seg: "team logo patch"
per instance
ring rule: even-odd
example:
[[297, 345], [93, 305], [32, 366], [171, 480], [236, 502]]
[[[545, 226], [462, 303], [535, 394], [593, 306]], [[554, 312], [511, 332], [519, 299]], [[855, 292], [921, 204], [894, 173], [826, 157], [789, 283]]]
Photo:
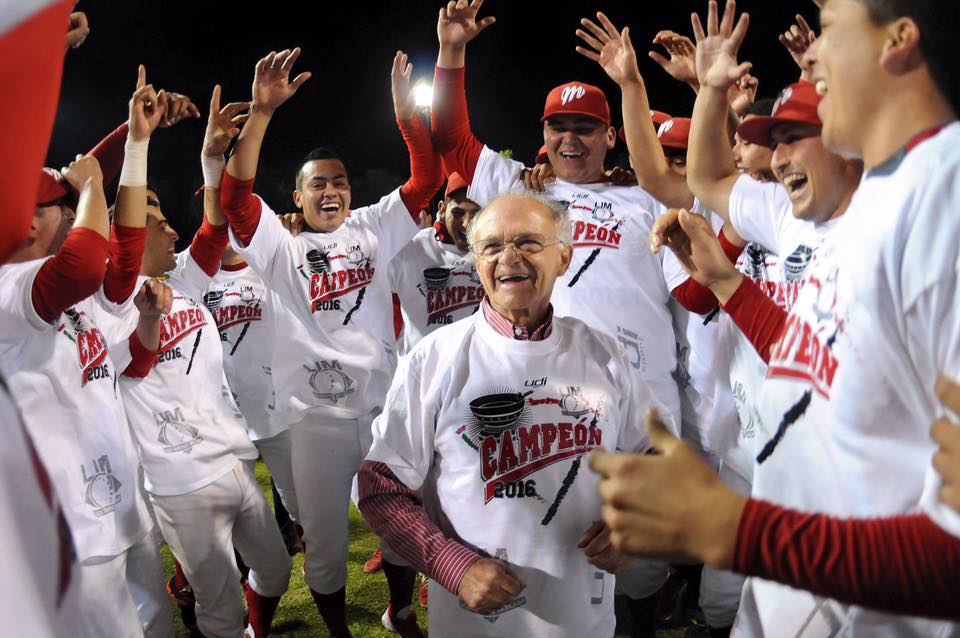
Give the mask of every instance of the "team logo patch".
[[344, 372], [339, 360], [315, 362], [315, 367], [303, 366], [309, 374], [308, 383], [315, 397], [335, 404], [341, 399], [355, 392], [354, 380]]
[[[308, 291], [311, 312], [330, 311], [347, 312], [342, 325], [348, 324], [354, 312], [361, 307], [367, 286], [372, 282], [375, 272], [372, 258], [364, 254], [361, 244], [350, 244], [341, 252], [337, 253], [331, 252], [338, 247], [336, 242], [322, 249], [312, 249], [306, 253], [306, 264], [300, 264], [296, 268], [300, 275], [309, 282]], [[354, 291], [360, 291], [352, 307], [342, 305], [340, 298]]]
[[97, 517], [101, 517], [115, 510], [116, 505], [122, 500], [119, 491], [122, 486], [121, 482], [113, 475], [108, 456], [103, 455], [92, 460], [92, 468], [88, 475], [86, 466], [81, 463], [81, 472], [85, 486], [85, 501], [90, 506]]
[[801, 244], [783, 263], [783, 270], [786, 281], [799, 281], [803, 276], [812, 259], [815, 249]]
[[198, 428], [186, 422], [180, 407], [172, 411], [166, 410], [153, 413], [159, 429], [157, 439], [163, 446], [163, 452], [168, 453], [182, 452], [189, 454], [194, 447], [203, 441]]
[[105, 339], [97, 327], [93, 325], [86, 313], [71, 308], [64, 311], [67, 321], [58, 326], [58, 331], [77, 345], [78, 360], [81, 370], [81, 388], [91, 381], [112, 377], [107, 359], [107, 351]]
[[564, 88], [561, 93], [561, 104], [564, 106], [576, 100], [583, 98], [586, 92], [585, 88], [580, 85], [571, 85]]
[[773, 107], [772, 112], [773, 116], [776, 117], [782, 107], [783, 107], [788, 103], [792, 96], [793, 91], [792, 87], [787, 87], [781, 91]]

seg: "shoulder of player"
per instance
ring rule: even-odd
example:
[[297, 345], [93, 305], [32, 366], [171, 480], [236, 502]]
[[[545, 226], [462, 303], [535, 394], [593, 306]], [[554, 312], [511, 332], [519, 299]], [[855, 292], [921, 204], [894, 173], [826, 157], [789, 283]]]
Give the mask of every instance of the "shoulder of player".
[[603, 331], [592, 327], [580, 319], [569, 316], [553, 317], [553, 329], [559, 336], [561, 340], [561, 347], [579, 350], [598, 360], [608, 358], [612, 355], [619, 352], [620, 347], [617, 341]]

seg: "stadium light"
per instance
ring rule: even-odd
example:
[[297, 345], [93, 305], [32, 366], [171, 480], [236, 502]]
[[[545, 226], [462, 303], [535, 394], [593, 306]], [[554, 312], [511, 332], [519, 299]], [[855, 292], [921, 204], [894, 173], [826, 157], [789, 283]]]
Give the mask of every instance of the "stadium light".
[[424, 80], [418, 80], [413, 88], [414, 96], [417, 107], [426, 108], [430, 108], [432, 103], [433, 93], [433, 88], [431, 84]]

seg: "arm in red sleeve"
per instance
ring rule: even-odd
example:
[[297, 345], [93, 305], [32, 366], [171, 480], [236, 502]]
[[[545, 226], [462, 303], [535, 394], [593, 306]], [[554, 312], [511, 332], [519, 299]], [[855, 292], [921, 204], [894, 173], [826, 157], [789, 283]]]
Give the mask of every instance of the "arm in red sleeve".
[[[672, 292], [673, 297], [687, 310], [701, 315], [705, 315], [711, 312], [719, 305], [718, 301], [711, 291], [690, 277], [684, 283], [676, 287]], [[727, 257], [731, 263], [735, 264], [743, 250], [744, 246], [737, 246], [729, 241], [722, 229], [718, 235], [718, 239]]]
[[192, 258], [208, 276], [213, 277], [219, 271], [222, 256], [229, 240], [227, 225], [214, 226], [205, 216], [202, 223], [194, 237], [189, 250]]
[[723, 308], [737, 325], [743, 334], [749, 339], [764, 362], [769, 363], [770, 349], [777, 341], [785, 325], [788, 314], [771, 299], [749, 278], [744, 277], [739, 287]]
[[439, 189], [443, 180], [440, 159], [434, 148], [430, 133], [423, 122], [417, 115], [408, 120], [396, 120], [408, 149], [410, 160], [411, 176], [400, 189], [400, 196], [417, 225], [420, 221], [420, 212], [428, 208], [431, 199]]
[[133, 378], [146, 378], [158, 361], [158, 352], [155, 350], [151, 350], [142, 344], [136, 329], [129, 337], [129, 346], [132, 359], [130, 363], [121, 375]]
[[106, 297], [113, 303], [120, 304], [127, 300], [133, 294], [142, 263], [142, 257], [145, 247], [146, 231], [145, 227], [135, 228], [113, 224], [109, 246], [109, 254], [103, 286]]
[[45, 262], [38, 271], [31, 290], [32, 302], [37, 313], [46, 323], [53, 323], [63, 311], [97, 292], [103, 282], [108, 248], [108, 241], [93, 229], [81, 227], [71, 230], [57, 255]]
[[260, 200], [253, 195], [254, 180], [238, 180], [225, 170], [221, 183], [220, 196], [221, 205], [231, 227], [239, 240], [245, 245], [249, 245], [258, 226], [262, 208]]
[[110, 184], [119, 173], [122, 167], [124, 159], [124, 147], [128, 132], [128, 125], [125, 121], [94, 147], [89, 153], [95, 156], [100, 164], [104, 185]]
[[918, 514], [876, 519], [836, 519], [825, 515], [795, 512], [761, 501], [750, 499], [744, 509], [738, 530], [733, 569], [737, 572], [770, 580], [844, 602], [896, 613], [960, 620], [957, 592], [960, 587], [960, 540], [944, 531], [926, 516]]
[[467, 571], [481, 556], [476, 552], [453, 539], [447, 538], [425, 512], [419, 495], [401, 482], [385, 464], [365, 460], [358, 475], [359, 497], [359, 508], [367, 522], [384, 541], [413, 567], [432, 578], [453, 594], [457, 595], [461, 579]]
[[473, 134], [470, 124], [465, 92], [465, 68], [452, 69], [435, 67], [433, 109], [431, 115], [434, 139], [437, 150], [442, 155], [450, 170], [458, 172], [468, 183], [472, 182], [483, 145]]

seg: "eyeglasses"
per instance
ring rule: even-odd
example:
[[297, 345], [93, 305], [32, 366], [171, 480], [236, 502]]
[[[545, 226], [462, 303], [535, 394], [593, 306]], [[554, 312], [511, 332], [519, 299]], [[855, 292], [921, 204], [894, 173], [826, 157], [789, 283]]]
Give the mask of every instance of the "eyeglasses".
[[500, 239], [489, 239], [476, 241], [472, 248], [478, 257], [487, 261], [497, 261], [508, 245], [512, 247], [516, 253], [526, 256], [537, 254], [543, 251], [546, 247], [563, 242], [558, 238], [549, 238], [542, 235], [530, 234], [522, 234], [516, 236], [513, 240], [506, 242]]

